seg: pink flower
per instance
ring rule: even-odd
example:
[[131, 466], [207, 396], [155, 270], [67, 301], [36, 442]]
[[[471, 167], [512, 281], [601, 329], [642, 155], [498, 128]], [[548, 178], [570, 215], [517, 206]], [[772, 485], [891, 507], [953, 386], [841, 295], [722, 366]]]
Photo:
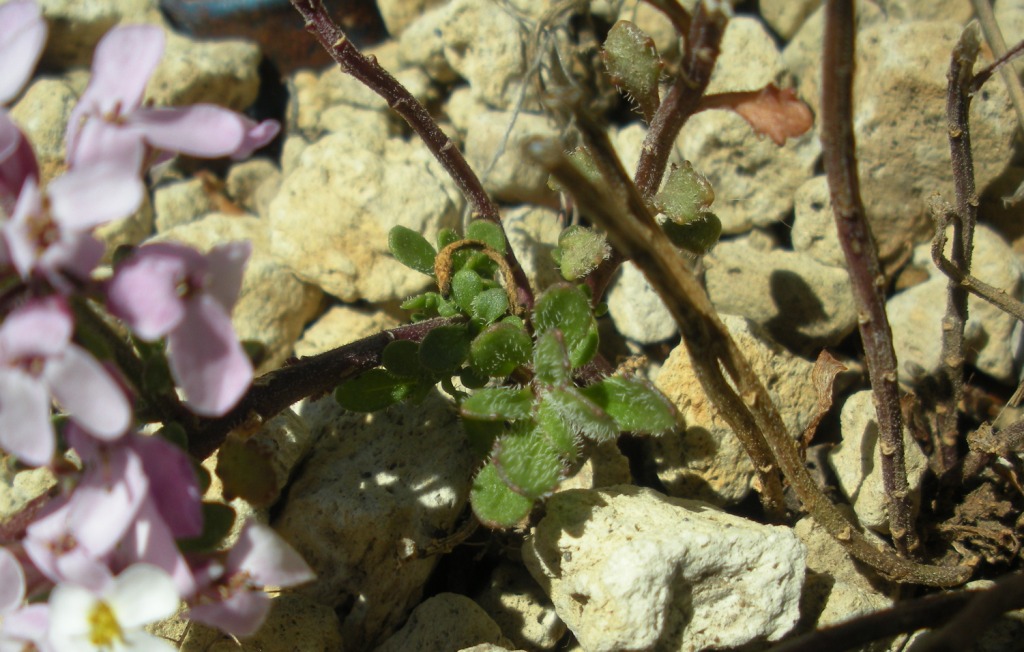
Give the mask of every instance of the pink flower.
[[252, 366], [236, 337], [229, 316], [240, 291], [244, 266], [252, 247], [248, 242], [235, 242], [213, 248], [207, 256], [180, 244], [160, 243], [140, 247], [135, 254], [117, 268], [107, 288], [108, 307], [112, 314], [124, 320], [143, 340], [151, 341], [167, 336], [170, 369], [176, 381], [184, 391], [189, 405], [197, 413], [206, 416], [220, 416], [232, 408], [246, 391], [252, 379]]
[[214, 562], [207, 570], [212, 582], [203, 592], [196, 604], [190, 607], [189, 614], [190, 618], [219, 628], [235, 636], [243, 637], [254, 633], [263, 621], [270, 607], [270, 598], [262, 589], [267, 586], [285, 587], [294, 586], [314, 579], [315, 575], [298, 553], [270, 528], [264, 525], [251, 522], [246, 524], [235, 544], [229, 552], [223, 566]]
[[77, 424], [94, 436], [107, 440], [119, 438], [130, 425], [131, 411], [127, 399], [119, 386], [89, 353], [71, 342], [73, 324], [69, 309], [60, 297], [49, 297], [31, 301], [12, 312], [0, 326], [0, 422], [0, 446], [27, 464], [42, 465], [50, 461], [55, 451], [55, 434], [50, 419], [51, 395]]
[[0, 7], [0, 60], [3, 64], [0, 68], [0, 105], [5, 105], [15, 98], [30, 77], [42, 52], [47, 37], [47, 26], [37, 5], [30, 0], [16, 0]]
[[5, 548], [0, 547], [0, 650], [22, 650], [33, 649], [32, 645], [41, 650], [48, 649], [45, 640], [45, 634], [48, 624], [48, 608], [44, 605], [25, 605], [26, 582], [24, 572], [16, 557]]
[[275, 121], [256, 123], [235, 112], [216, 106], [203, 104], [181, 108], [153, 108], [141, 107], [145, 88], [163, 53], [165, 37], [162, 28], [146, 25], [117, 27], [107, 33], [97, 46], [94, 56], [90, 83], [72, 114], [67, 135], [68, 164], [73, 168], [100, 160], [120, 159], [134, 142], [144, 143], [151, 148], [206, 158], [229, 156], [238, 159], [245, 158], [275, 137], [280, 127]]

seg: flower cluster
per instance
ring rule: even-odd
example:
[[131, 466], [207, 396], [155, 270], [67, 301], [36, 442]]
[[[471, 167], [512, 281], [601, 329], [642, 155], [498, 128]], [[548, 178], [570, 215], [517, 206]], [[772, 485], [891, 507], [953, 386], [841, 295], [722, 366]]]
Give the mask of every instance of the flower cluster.
[[71, 116], [66, 135], [66, 172], [51, 180], [43, 179], [31, 144], [6, 111], [31, 76], [46, 43], [47, 25], [33, 0], [15, 0], [0, 7], [0, 452], [28, 466], [48, 466], [60, 478], [59, 491], [39, 503], [19, 527], [0, 525], [0, 649], [102, 650], [174, 648], [140, 629], [144, 624], [173, 615], [185, 603], [191, 617], [242, 637], [255, 631], [270, 606], [263, 586], [289, 586], [311, 579], [312, 573], [296, 552], [264, 525], [246, 523], [231, 549], [218, 552], [181, 543], [202, 540], [208, 529], [194, 460], [178, 445], [159, 435], [143, 435], [139, 406], [159, 402], [151, 387], [104, 354], [93, 329], [107, 320], [84, 318], [103, 308], [133, 331], [137, 361], [158, 356], [169, 376], [164, 398], [177, 404], [180, 390], [186, 407], [201, 418], [221, 416], [239, 402], [251, 383], [253, 369], [231, 326], [230, 313], [238, 297], [250, 244], [227, 242], [206, 254], [172, 243], [142, 245], [120, 260], [106, 281], [96, 274], [105, 251], [95, 227], [132, 215], [145, 198], [144, 174], [152, 165], [179, 152], [198, 157], [245, 157], [274, 138], [280, 126], [271, 120], [259, 123], [220, 107], [157, 108], [143, 105], [144, 90], [163, 53], [164, 30], [146, 25], [118, 27], [107, 34], [96, 47], [90, 81]]

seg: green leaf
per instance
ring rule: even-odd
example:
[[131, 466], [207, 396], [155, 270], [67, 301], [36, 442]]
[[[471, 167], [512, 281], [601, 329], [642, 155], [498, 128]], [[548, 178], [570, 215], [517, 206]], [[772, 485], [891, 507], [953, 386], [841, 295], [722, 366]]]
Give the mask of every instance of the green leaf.
[[503, 255], [507, 252], [506, 242], [503, 230], [501, 226], [489, 220], [472, 220], [467, 227], [465, 235], [466, 239], [477, 240], [483, 241], [492, 249]]
[[455, 273], [451, 283], [452, 297], [463, 313], [470, 314], [472, 309], [472, 300], [483, 290], [483, 279], [474, 271], [464, 269]]
[[[578, 147], [567, 156], [573, 164], [584, 176], [589, 181], [596, 185], [603, 185], [603, 178], [599, 169], [593, 159], [589, 151], [582, 147]], [[564, 187], [552, 176], [547, 183], [548, 187], [555, 191], [563, 191]]]
[[216, 473], [222, 483], [225, 501], [240, 497], [257, 506], [269, 506], [277, 497], [283, 478], [279, 478], [272, 461], [270, 452], [248, 440], [237, 437], [228, 437], [220, 448], [217, 456]]
[[461, 403], [460, 410], [463, 417], [474, 419], [497, 421], [524, 419], [531, 417], [534, 395], [529, 388], [514, 389], [500, 386], [500, 388], [485, 388], [477, 391]]
[[649, 383], [639, 378], [633, 377], [628, 378], [613, 376], [581, 389], [581, 393], [603, 409], [615, 422], [621, 431], [651, 434], [666, 432], [678, 425], [678, 413], [673, 404]]
[[650, 36], [630, 21], [619, 20], [609, 31], [602, 53], [602, 58], [609, 73], [609, 78], [621, 91], [638, 104], [645, 119], [650, 123], [660, 103], [658, 88], [658, 82], [664, 65]]
[[433, 275], [436, 251], [422, 235], [403, 226], [394, 226], [389, 233], [389, 248], [397, 260], [407, 267], [428, 275]]
[[705, 177], [694, 169], [689, 161], [685, 161], [682, 167], [673, 166], [667, 177], [663, 188], [656, 196], [654, 200], [655, 207], [673, 222], [680, 225], [686, 224], [702, 218], [710, 209], [715, 197], [711, 184]]
[[490, 324], [500, 318], [508, 311], [509, 305], [506, 293], [503, 288], [493, 288], [482, 291], [473, 298], [471, 306], [471, 314], [484, 325]]
[[407, 340], [397, 340], [388, 344], [384, 349], [381, 357], [384, 368], [392, 374], [399, 377], [413, 378], [422, 375], [424, 371], [419, 362], [419, 343]]
[[481, 373], [472, 367], [464, 367], [459, 372], [459, 377], [462, 384], [469, 389], [479, 389], [485, 387], [489, 381], [489, 377], [485, 374]]
[[466, 418], [461, 418], [461, 422], [468, 442], [470, 446], [480, 459], [484, 458], [492, 451], [494, 443], [506, 430], [506, 424], [501, 421], [481, 420]]
[[537, 407], [535, 417], [539, 430], [546, 438], [552, 448], [571, 463], [575, 461], [578, 455], [579, 443], [574, 432], [553, 406], [550, 401], [542, 400]]
[[470, 338], [466, 325], [456, 325], [442, 326], [432, 329], [422, 340], [419, 351], [419, 358], [421, 363], [427, 370], [438, 373], [454, 373], [468, 357], [470, 348]]
[[455, 230], [446, 227], [439, 230], [437, 237], [437, 250], [439, 251], [449, 245], [461, 239], [459, 235]]
[[568, 385], [570, 381], [570, 366], [561, 331], [557, 330], [547, 330], [539, 334], [534, 349], [534, 373], [538, 382], [548, 385]]
[[440, 297], [437, 308], [438, 315], [442, 317], [452, 317], [461, 315], [462, 313], [458, 305], [455, 301], [450, 300]]
[[546, 495], [556, 488], [563, 474], [563, 464], [558, 454], [551, 446], [545, 436], [532, 427], [512, 432], [499, 439], [492, 462], [496, 467], [500, 477], [515, 491], [531, 499], [536, 499]]
[[575, 281], [585, 276], [595, 269], [598, 265], [610, 255], [610, 248], [604, 235], [588, 228], [576, 225], [572, 225], [564, 230], [559, 237], [558, 246], [552, 253], [559, 265], [562, 276], [568, 281]]
[[489, 463], [481, 469], [474, 480], [470, 496], [471, 505], [474, 513], [481, 523], [493, 528], [505, 528], [515, 526], [527, 517], [533, 505], [533, 500], [513, 491], [501, 478], [493, 463]]
[[404, 310], [408, 310], [428, 312], [436, 312], [441, 298], [437, 292], [427, 292], [411, 297], [404, 302], [399, 306]]
[[555, 411], [572, 426], [579, 430], [583, 435], [598, 442], [607, 441], [615, 438], [620, 431], [611, 417], [598, 405], [584, 396], [575, 388], [562, 388], [554, 387], [548, 389], [545, 393], [542, 400], [548, 402]]
[[529, 362], [532, 342], [530, 337], [523, 327], [504, 322], [490, 326], [474, 339], [471, 345], [470, 359], [473, 366], [479, 371], [489, 376], [500, 377], [508, 376], [518, 367]]
[[402, 400], [409, 394], [415, 382], [408, 379], [397, 377], [386, 370], [378, 368], [369, 370], [358, 377], [343, 383], [335, 390], [335, 399], [344, 409], [355, 412], [372, 412], [383, 409]]
[[235, 510], [228, 505], [217, 502], [203, 502], [201, 505], [203, 517], [203, 530], [198, 537], [177, 540], [178, 548], [184, 553], [197, 553], [214, 551], [220, 546], [229, 533], [236, 517]]
[[678, 224], [668, 219], [661, 223], [662, 228], [672, 243], [677, 247], [698, 255], [706, 254], [719, 240], [722, 228], [719, 218], [713, 213], [707, 212], [699, 219], [683, 224]]
[[576, 287], [566, 284], [556, 284], [549, 289], [536, 301], [533, 324], [536, 332], [541, 333], [554, 328], [561, 331], [572, 369], [578, 368], [591, 360], [597, 351], [599, 341], [597, 324], [592, 314], [588, 297]]

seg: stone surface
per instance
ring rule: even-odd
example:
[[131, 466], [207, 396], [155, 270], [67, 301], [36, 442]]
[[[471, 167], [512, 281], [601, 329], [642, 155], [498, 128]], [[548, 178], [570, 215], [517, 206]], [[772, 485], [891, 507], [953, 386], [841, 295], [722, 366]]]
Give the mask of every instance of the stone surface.
[[298, 167], [285, 177], [280, 190], [270, 206], [270, 228], [274, 257], [288, 265], [299, 277], [344, 301], [384, 301], [402, 299], [428, 286], [428, 278], [399, 264], [387, 250], [388, 233], [393, 226], [401, 225], [423, 234], [430, 241], [435, 241], [438, 228], [458, 226], [462, 199], [453, 183], [419, 142], [390, 141], [385, 144], [361, 143], [357, 146], [344, 134], [330, 134], [301, 152]]
[[476, 598], [477, 604], [486, 611], [501, 629], [502, 633], [517, 647], [538, 650], [553, 650], [566, 632], [566, 626], [558, 617], [550, 601], [536, 582], [520, 564], [503, 563], [492, 572], [490, 583]]
[[[881, 454], [878, 450], [878, 429], [871, 391], [861, 391], [847, 398], [842, 407], [840, 416], [842, 440], [828, 455], [843, 492], [851, 502], [861, 524], [883, 534], [888, 533], [888, 511], [881, 470]], [[907, 476], [912, 500], [916, 507], [920, 498], [921, 483], [928, 468], [927, 458], [909, 432], [905, 429], [904, 442]]]
[[[909, 364], [916, 365], [928, 372], [938, 371], [941, 359], [941, 321], [946, 309], [947, 278], [932, 264], [929, 243], [915, 248], [912, 264], [928, 273], [929, 279], [892, 297], [886, 304], [893, 333], [893, 341], [902, 374]], [[965, 329], [965, 353], [969, 364], [1003, 382], [1015, 384], [1024, 356], [1024, 341], [1020, 332], [1015, 332], [1017, 320], [977, 297], [968, 298], [968, 319]], [[1021, 300], [1024, 296], [1024, 264], [1001, 237], [984, 224], [979, 224], [975, 231], [972, 274], [987, 283], [1004, 290], [1012, 297]], [[947, 257], [951, 245], [947, 243]]]
[[822, 265], [808, 255], [779, 249], [766, 251], [740, 240], [720, 243], [706, 258], [706, 285], [713, 304], [722, 313], [743, 315], [763, 327], [772, 338], [798, 351], [812, 353], [821, 347], [835, 345], [852, 331], [857, 323], [847, 270], [837, 267]]
[[301, 337], [296, 343], [294, 350], [296, 356], [309, 356], [324, 352], [399, 325], [399, 320], [387, 312], [369, 310], [355, 306], [341, 304], [333, 306], [317, 318], [303, 333]]
[[330, 396], [302, 407], [299, 414], [319, 436], [315, 453], [304, 463], [293, 482], [274, 526], [294, 546], [317, 573], [317, 581], [298, 590], [335, 609], [342, 621], [342, 633], [346, 646], [356, 650], [371, 649], [394, 632], [420, 600], [422, 589], [436, 563], [437, 557], [413, 560], [396, 567], [398, 543], [407, 538], [421, 546], [450, 531], [465, 506], [470, 486], [473, 460], [460, 425], [446, 400], [432, 394], [420, 405], [402, 404], [372, 415], [345, 413]]
[[[659, 477], [672, 495], [705, 500], [721, 505], [739, 502], [749, 494], [754, 474], [752, 463], [731, 429], [709, 400], [698, 379], [683, 344], [673, 350], [655, 380], [655, 384], [678, 408], [685, 425], [683, 431], [650, 440]], [[790, 353], [769, 340], [744, 318], [722, 314], [723, 321], [758, 376], [764, 382], [790, 433], [795, 437], [800, 435], [813, 414], [816, 398], [811, 381], [811, 363]]]
[[748, 231], [751, 227], [772, 225], [785, 217], [793, 208], [793, 195], [798, 187], [813, 176], [814, 167], [820, 152], [820, 142], [813, 130], [779, 147], [768, 138], [758, 135], [742, 117], [732, 111], [714, 110], [699, 113], [690, 119], [677, 141], [685, 158], [693, 162], [694, 167], [708, 178], [715, 192], [715, 200], [711, 208], [722, 221], [723, 233], [732, 234]]
[[523, 46], [524, 28], [516, 18], [499, 5], [488, 0], [454, 0], [447, 4], [423, 14], [421, 18], [408, 26], [399, 38], [401, 57], [404, 63], [421, 66], [438, 82], [449, 83], [460, 77], [467, 81], [475, 97], [495, 109], [507, 109], [513, 106], [520, 92], [520, 83], [526, 68], [525, 52]]
[[535, 292], [539, 291], [563, 280], [561, 275], [551, 255], [552, 250], [556, 247], [562, 227], [557, 211], [543, 207], [521, 206], [510, 209], [503, 214], [502, 219], [507, 238]]
[[[807, 573], [801, 610], [805, 620], [814, 622], [820, 627], [841, 622], [857, 616], [874, 612], [892, 606], [893, 600], [875, 588], [871, 581], [838, 542], [810, 517], [798, 521], [793, 530], [807, 549]], [[888, 641], [884, 639], [859, 648], [860, 652], [885, 652], [890, 649]]]
[[282, 175], [278, 166], [267, 158], [256, 158], [233, 165], [229, 171], [225, 180], [225, 191], [232, 201], [239, 207], [250, 213], [265, 219], [269, 214], [269, 205], [281, 185]]
[[161, 184], [153, 190], [154, 219], [157, 232], [162, 233], [179, 226], [190, 223], [215, 210], [215, 205], [206, 189], [203, 180], [198, 178], [189, 178]]
[[412, 23], [424, 13], [444, 4], [447, 0], [378, 0], [377, 6], [388, 32], [393, 39], [399, 37], [406, 27]]
[[759, 6], [762, 19], [781, 37], [787, 40], [794, 36], [807, 17], [821, 4], [816, 0], [761, 0]]
[[40, 168], [41, 180], [44, 184], [64, 172], [65, 167], [65, 137], [66, 127], [72, 111], [77, 102], [78, 96], [70, 86], [61, 79], [42, 78], [33, 82], [25, 89], [21, 98], [11, 107], [10, 116], [23, 132], [34, 150]]
[[232, 320], [239, 338], [260, 341], [266, 348], [267, 357], [257, 370], [258, 374], [279, 366], [291, 353], [292, 347], [305, 325], [316, 313], [321, 296], [320, 290], [297, 279], [288, 268], [271, 256], [270, 236], [265, 222], [253, 217], [218, 214], [210, 214], [199, 220], [171, 229], [157, 239], [178, 241], [206, 251], [215, 245], [234, 240], [249, 240], [253, 245], [253, 252], [247, 264], [239, 298], [232, 314]]
[[[926, 200], [935, 192], [950, 200], [954, 197], [945, 118], [945, 100], [950, 53], [963, 28], [955, 21], [885, 22], [876, 12], [866, 11], [859, 23], [855, 82], [854, 89], [855, 136], [862, 196], [883, 260], [903, 255], [915, 244], [927, 240], [931, 229]], [[1017, 124], [1003, 84], [987, 84], [972, 100], [970, 121], [977, 188], [982, 189], [1005, 170], [1010, 159]], [[783, 55], [792, 72], [800, 79], [799, 94], [818, 113], [821, 13], [811, 16]], [[978, 65], [988, 63], [983, 55]]]
[[764, 526], [717, 510], [703, 502], [667, 498], [651, 490], [621, 485], [597, 491], [573, 491], [558, 493], [548, 501], [546, 514], [522, 549], [528, 569], [550, 595], [557, 612], [587, 652], [642, 650], [697, 650], [737, 646], [757, 640], [778, 640], [791, 629], [799, 617], [799, 597], [804, 578], [805, 550], [790, 528]]
[[524, 154], [523, 145], [533, 138], [557, 139], [560, 130], [551, 118], [538, 114], [523, 112], [480, 111], [471, 117], [467, 126], [464, 154], [471, 167], [478, 172], [484, 187], [494, 199], [508, 203], [549, 203], [554, 194], [547, 186], [549, 174]]
[[652, 344], [666, 340], [676, 335], [678, 330], [674, 320], [662, 301], [643, 275], [632, 262], [627, 262], [611, 287], [607, 299], [610, 316], [618, 332], [631, 341], [641, 344]]
[[793, 249], [798, 252], [805, 253], [821, 264], [838, 267], [846, 267], [845, 257], [840, 246], [826, 177], [822, 175], [809, 179], [798, 188], [794, 200], [794, 218], [791, 233]]
[[109, 29], [121, 22], [163, 24], [163, 19], [153, 0], [105, 0], [101, 2], [83, 2], [79, 0], [38, 0], [49, 26], [49, 34], [42, 60], [43, 65], [57, 67], [90, 65], [95, 45]]
[[759, 90], [770, 83], [779, 83], [784, 75], [784, 67], [781, 55], [772, 37], [765, 28], [763, 23], [755, 18], [744, 16], [736, 16], [729, 21], [722, 39], [720, 55], [707, 90], [708, 94], [737, 91], [750, 91]]
[[165, 52], [147, 87], [146, 100], [162, 106], [180, 106], [201, 103], [212, 103], [238, 111], [246, 109], [255, 101], [259, 88], [259, 64], [262, 55], [258, 47], [249, 41], [237, 40], [199, 41], [181, 36], [168, 30]]
[[441, 593], [424, 601], [412, 612], [404, 626], [383, 644], [376, 648], [375, 652], [405, 652], [413, 650], [457, 650], [479, 644], [502, 644], [505, 640], [499, 627], [481, 607], [465, 596], [452, 593]]

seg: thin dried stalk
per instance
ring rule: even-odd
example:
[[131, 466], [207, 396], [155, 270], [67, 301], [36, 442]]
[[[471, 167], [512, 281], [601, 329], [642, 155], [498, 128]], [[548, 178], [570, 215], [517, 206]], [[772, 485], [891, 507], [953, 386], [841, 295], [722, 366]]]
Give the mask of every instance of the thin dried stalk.
[[964, 583], [973, 571], [966, 566], [944, 567], [918, 564], [898, 556], [890, 549], [878, 547], [864, 536], [846, 516], [822, 493], [806, 468], [794, 438], [787, 432], [780, 416], [765, 388], [719, 318], [707, 295], [674, 247], [666, 239], [649, 212], [638, 215], [629, 214], [622, 198], [612, 196], [586, 179], [564, 154], [556, 142], [534, 141], [528, 151], [571, 192], [590, 217], [608, 232], [610, 238], [623, 253], [634, 260], [675, 318], [700, 380], [712, 403], [736, 431], [760, 440], [774, 458], [759, 470], [768, 474], [777, 465], [811, 515], [854, 556], [893, 581], [938, 586], [954, 586]]
[[858, 314], [858, 322], [873, 394], [879, 431], [879, 446], [884, 487], [887, 498], [890, 533], [899, 552], [905, 555], [916, 550], [920, 544], [912, 522], [912, 507], [904, 457], [902, 417], [892, 336], [884, 304], [886, 280], [879, 264], [877, 250], [861, 201], [856, 165], [852, 109], [852, 89], [854, 62], [853, 0], [829, 0], [826, 5], [822, 84], [822, 141], [825, 165], [839, 238], [846, 261]]
[[[972, 4], [975, 10], [975, 14], [979, 22], [985, 38], [996, 58], [1001, 58], [1008, 52], [1004, 37], [996, 20], [989, 0], [972, 0]], [[1009, 92], [1010, 98], [1017, 116], [1019, 126], [1024, 130], [1024, 91], [1015, 66], [1007, 66], [1002, 69], [1001, 74]]]

